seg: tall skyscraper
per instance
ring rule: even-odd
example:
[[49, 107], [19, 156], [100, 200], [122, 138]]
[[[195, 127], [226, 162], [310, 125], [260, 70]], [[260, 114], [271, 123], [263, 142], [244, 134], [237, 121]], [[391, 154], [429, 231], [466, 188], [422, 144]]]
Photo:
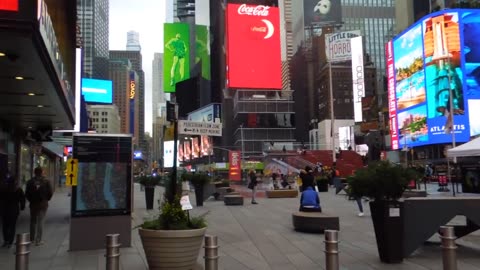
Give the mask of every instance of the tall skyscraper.
[[109, 0], [77, 0], [77, 16], [83, 42], [83, 72], [82, 77], [108, 79], [109, 73], [108, 69], [109, 65]]
[[165, 101], [165, 94], [162, 87], [163, 83], [163, 53], [155, 53], [154, 58], [152, 62], [152, 125], [153, 123], [152, 132], [152, 160], [159, 162], [161, 161], [163, 150], [163, 144], [161, 143], [163, 135], [163, 126], [166, 124], [165, 119], [165, 115], [162, 115], [162, 108], [166, 106]]
[[131, 31], [127, 32], [127, 39], [126, 50], [129, 51], [141, 51], [140, 39], [139, 38], [139, 33], [135, 31]]
[[118, 108], [120, 119], [120, 133], [130, 133], [130, 104], [129, 100], [130, 84], [130, 73], [132, 70], [131, 62], [127, 59], [115, 59], [110, 61], [110, 78], [113, 83], [113, 102]]
[[110, 60], [126, 59], [130, 60], [132, 66], [132, 70], [135, 71], [138, 76], [138, 83], [135, 90], [136, 92], [135, 103], [138, 104], [138, 123], [134, 124], [138, 126], [138, 137], [139, 149], [146, 153], [148, 148], [144, 139], [145, 133], [145, 77], [144, 72], [142, 68], [142, 56], [140, 51], [123, 51], [120, 50], [116, 51], [110, 51]]
[[379, 80], [377, 84], [377, 94], [383, 94], [386, 89], [383, 89], [384, 84], [382, 80], [385, 74], [385, 44], [393, 36], [395, 29], [395, 0], [342, 0], [342, 19], [344, 23], [341, 29], [342, 31], [357, 30], [361, 30], [364, 40], [364, 51], [368, 54], [365, 57], [366, 62], [373, 62], [376, 69], [377, 80]]

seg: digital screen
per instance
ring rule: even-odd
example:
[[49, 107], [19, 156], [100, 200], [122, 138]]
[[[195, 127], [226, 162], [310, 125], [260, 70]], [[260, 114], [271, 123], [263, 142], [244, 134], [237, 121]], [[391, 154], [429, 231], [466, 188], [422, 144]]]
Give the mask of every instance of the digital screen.
[[203, 78], [210, 80], [210, 66], [211, 68], [210, 59], [210, 48], [209, 31], [208, 26], [204, 25], [195, 25], [196, 29], [195, 32], [196, 36], [195, 41], [195, 63], [197, 64], [201, 61], [201, 73]]
[[[480, 134], [480, 126], [473, 121], [475, 114], [478, 118], [480, 110], [473, 106], [480, 101], [480, 53], [478, 37], [480, 33], [480, 11], [452, 9], [431, 14], [423, 18], [395, 38], [393, 44], [394, 91], [390, 91], [390, 79], [389, 83], [389, 111], [395, 113], [390, 115], [391, 125], [392, 149], [420, 146], [430, 144], [451, 143], [454, 133], [456, 142], [464, 142], [469, 141], [470, 137]], [[389, 67], [387, 58], [387, 72]]]
[[282, 73], [280, 31], [280, 26], [279, 8], [261, 5], [241, 4], [227, 4], [227, 71], [228, 87], [233, 88], [276, 89], [282, 89]]
[[208, 136], [201, 136], [201, 155], [204, 156], [212, 155], [213, 153], [213, 145], [211, 144], [210, 137]]
[[113, 99], [112, 81], [108, 80], [102, 80], [82, 78], [82, 93], [86, 103], [100, 103], [111, 104]]
[[168, 93], [175, 92], [175, 87], [176, 83], [186, 80], [190, 78], [190, 28], [189, 24], [183, 23], [164, 23], [164, 45], [163, 68], [163, 90]]
[[184, 159], [185, 161], [189, 161], [190, 160], [192, 156], [192, 152], [191, 145], [190, 141], [186, 141], [183, 143], [184, 149]]
[[11, 11], [18, 11], [19, 7], [18, 8], [19, 0], [0, 0], [0, 10]]
[[194, 137], [193, 139], [192, 137], [192, 159], [195, 159], [200, 157], [200, 148], [199, 139], [198, 137]]
[[131, 180], [132, 150], [132, 138], [129, 136], [116, 137], [112, 136], [103, 136], [88, 134], [80, 134], [73, 137], [73, 148], [74, 158], [78, 159], [78, 165], [77, 186], [72, 187], [72, 216], [120, 215], [129, 214], [131, 209]]
[[[164, 144], [164, 167], [167, 168], [172, 168], [174, 164], [174, 142], [173, 140], [171, 141], [165, 141]], [[179, 156], [181, 155], [177, 155], [177, 166], [179, 166]], [[179, 146], [181, 147], [177, 141], [177, 149], [180, 149], [178, 148]]]
[[304, 21], [305, 27], [312, 24], [325, 23], [342, 23], [342, 15], [341, 0], [304, 0]]

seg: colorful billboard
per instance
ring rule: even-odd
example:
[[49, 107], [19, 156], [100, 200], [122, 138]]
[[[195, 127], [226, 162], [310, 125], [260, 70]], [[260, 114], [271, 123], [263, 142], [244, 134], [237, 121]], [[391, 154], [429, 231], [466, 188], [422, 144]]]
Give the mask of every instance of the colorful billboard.
[[84, 95], [85, 102], [90, 103], [99, 103], [112, 104], [112, 97], [113, 93], [112, 89], [113, 85], [112, 86], [112, 81], [108, 80], [102, 80], [82, 78], [82, 86], [81, 86], [83, 97]]
[[19, 0], [0, 0], [0, 10], [5, 11], [18, 11], [19, 7]]
[[391, 126], [392, 149], [398, 149], [404, 147], [412, 147], [431, 144], [451, 143], [453, 136], [450, 131], [454, 131], [455, 141], [460, 142], [469, 141], [470, 137], [480, 134], [480, 127], [469, 119], [473, 118], [471, 114], [480, 112], [473, 106], [480, 98], [480, 88], [476, 78], [480, 72], [480, 52], [477, 48], [480, 22], [480, 11], [451, 9], [431, 14], [420, 20], [393, 40], [393, 59], [394, 73], [393, 84], [390, 76], [391, 66], [387, 44], [387, 72], [389, 95], [389, 106]]
[[199, 138], [197, 137], [193, 137], [192, 140], [192, 159], [195, 159], [200, 157], [200, 147]]
[[229, 180], [236, 181], [241, 181], [242, 176], [241, 173], [241, 152], [239, 151], [229, 151]]
[[319, 24], [327, 25], [334, 24], [342, 24], [342, 15], [341, 0], [304, 0], [304, 26]]
[[164, 23], [164, 46], [163, 71], [163, 85], [164, 91], [170, 93], [175, 91], [175, 84], [190, 78], [190, 37], [189, 24], [183, 23]]
[[280, 23], [279, 8], [261, 5], [241, 4], [227, 4], [227, 84], [229, 88], [264, 89], [282, 89], [282, 73], [280, 31]]
[[352, 72], [353, 94], [354, 114], [354, 118], [355, 122], [363, 122], [362, 107], [362, 98], [365, 97], [364, 69], [363, 50], [363, 45], [362, 36], [351, 38]]
[[201, 136], [201, 156], [208, 156], [213, 154], [213, 145], [211, 144], [210, 137], [208, 136]]
[[186, 161], [190, 161], [192, 156], [191, 144], [190, 141], [184, 141], [183, 145], [184, 147], [184, 160]]
[[195, 54], [195, 64], [201, 63], [201, 74], [204, 79], [210, 80], [210, 48], [209, 31], [208, 26], [202, 25], [196, 25]]
[[[164, 152], [163, 160], [164, 164], [164, 168], [172, 168], [174, 165], [174, 141], [172, 140], [170, 141], [165, 141], [163, 146]], [[179, 165], [179, 157], [177, 154], [177, 168]], [[177, 150], [179, 146], [179, 145], [178, 141], [177, 144]]]
[[360, 36], [361, 34], [360, 30], [355, 30], [351, 31], [347, 31], [343, 32], [326, 34], [325, 37], [325, 45], [327, 61], [330, 62], [340, 62], [347, 61], [351, 60], [352, 55], [351, 48], [351, 40], [352, 38]]

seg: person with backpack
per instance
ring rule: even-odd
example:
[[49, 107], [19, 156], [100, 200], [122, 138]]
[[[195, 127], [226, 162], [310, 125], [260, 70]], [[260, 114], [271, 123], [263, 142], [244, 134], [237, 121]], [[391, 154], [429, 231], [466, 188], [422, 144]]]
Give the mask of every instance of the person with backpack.
[[34, 169], [34, 177], [27, 182], [26, 189], [26, 197], [29, 202], [30, 210], [30, 238], [31, 242], [38, 246], [45, 244], [42, 240], [43, 228], [45, 216], [48, 208], [48, 203], [53, 195], [53, 190], [50, 181], [43, 176], [43, 170], [40, 166]]

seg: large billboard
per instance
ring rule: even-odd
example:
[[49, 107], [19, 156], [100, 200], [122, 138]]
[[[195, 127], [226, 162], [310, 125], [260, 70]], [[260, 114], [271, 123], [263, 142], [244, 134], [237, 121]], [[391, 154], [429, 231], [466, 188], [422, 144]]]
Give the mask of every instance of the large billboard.
[[189, 24], [183, 23], [164, 23], [164, 46], [163, 71], [163, 85], [164, 91], [170, 93], [175, 91], [175, 84], [190, 78], [190, 37]]
[[90, 103], [99, 103], [112, 104], [112, 97], [113, 93], [112, 89], [113, 85], [112, 86], [112, 81], [108, 80], [104, 80], [92, 79], [82, 78], [82, 86], [81, 86], [83, 97], [84, 95], [85, 102]]
[[360, 30], [355, 30], [351, 31], [347, 31], [335, 33], [330, 33], [325, 35], [325, 45], [327, 61], [330, 62], [337, 62], [348, 61], [352, 58], [351, 43], [351, 38], [357, 37], [361, 35]]
[[365, 97], [364, 69], [363, 50], [363, 45], [362, 36], [351, 38], [351, 43], [352, 65], [352, 81], [354, 112], [354, 118], [355, 122], [363, 122], [362, 107], [362, 98]]
[[[480, 111], [474, 105], [480, 101], [480, 88], [476, 78], [480, 72], [480, 52], [477, 48], [480, 22], [480, 15], [479, 11], [451, 9], [431, 14], [423, 18], [399, 35], [393, 41], [393, 56], [394, 78], [392, 83], [389, 74], [390, 65], [387, 44], [387, 76], [389, 80], [389, 106], [391, 127], [392, 149], [419, 146], [429, 144], [450, 143], [454, 135], [456, 142], [467, 142], [471, 137], [479, 134], [480, 130], [476, 123], [469, 120], [473, 118], [472, 113], [478, 115]], [[453, 126], [447, 123], [447, 119], [452, 119]], [[454, 134], [449, 133], [451, 127]]]
[[201, 74], [204, 79], [210, 80], [210, 48], [209, 31], [208, 26], [204, 25], [196, 25], [195, 53], [195, 64], [201, 63]]
[[206, 106], [192, 112], [188, 114], [188, 118], [186, 118], [190, 121], [198, 122], [219, 123], [221, 122], [221, 104], [217, 103], [213, 103]]
[[326, 25], [333, 24], [338, 24], [342, 23], [342, 17], [341, 0], [304, 0], [304, 22], [305, 26], [316, 24]]
[[264, 89], [282, 89], [282, 73], [280, 31], [280, 21], [279, 8], [261, 5], [243, 4], [227, 4], [227, 84], [229, 88]]

